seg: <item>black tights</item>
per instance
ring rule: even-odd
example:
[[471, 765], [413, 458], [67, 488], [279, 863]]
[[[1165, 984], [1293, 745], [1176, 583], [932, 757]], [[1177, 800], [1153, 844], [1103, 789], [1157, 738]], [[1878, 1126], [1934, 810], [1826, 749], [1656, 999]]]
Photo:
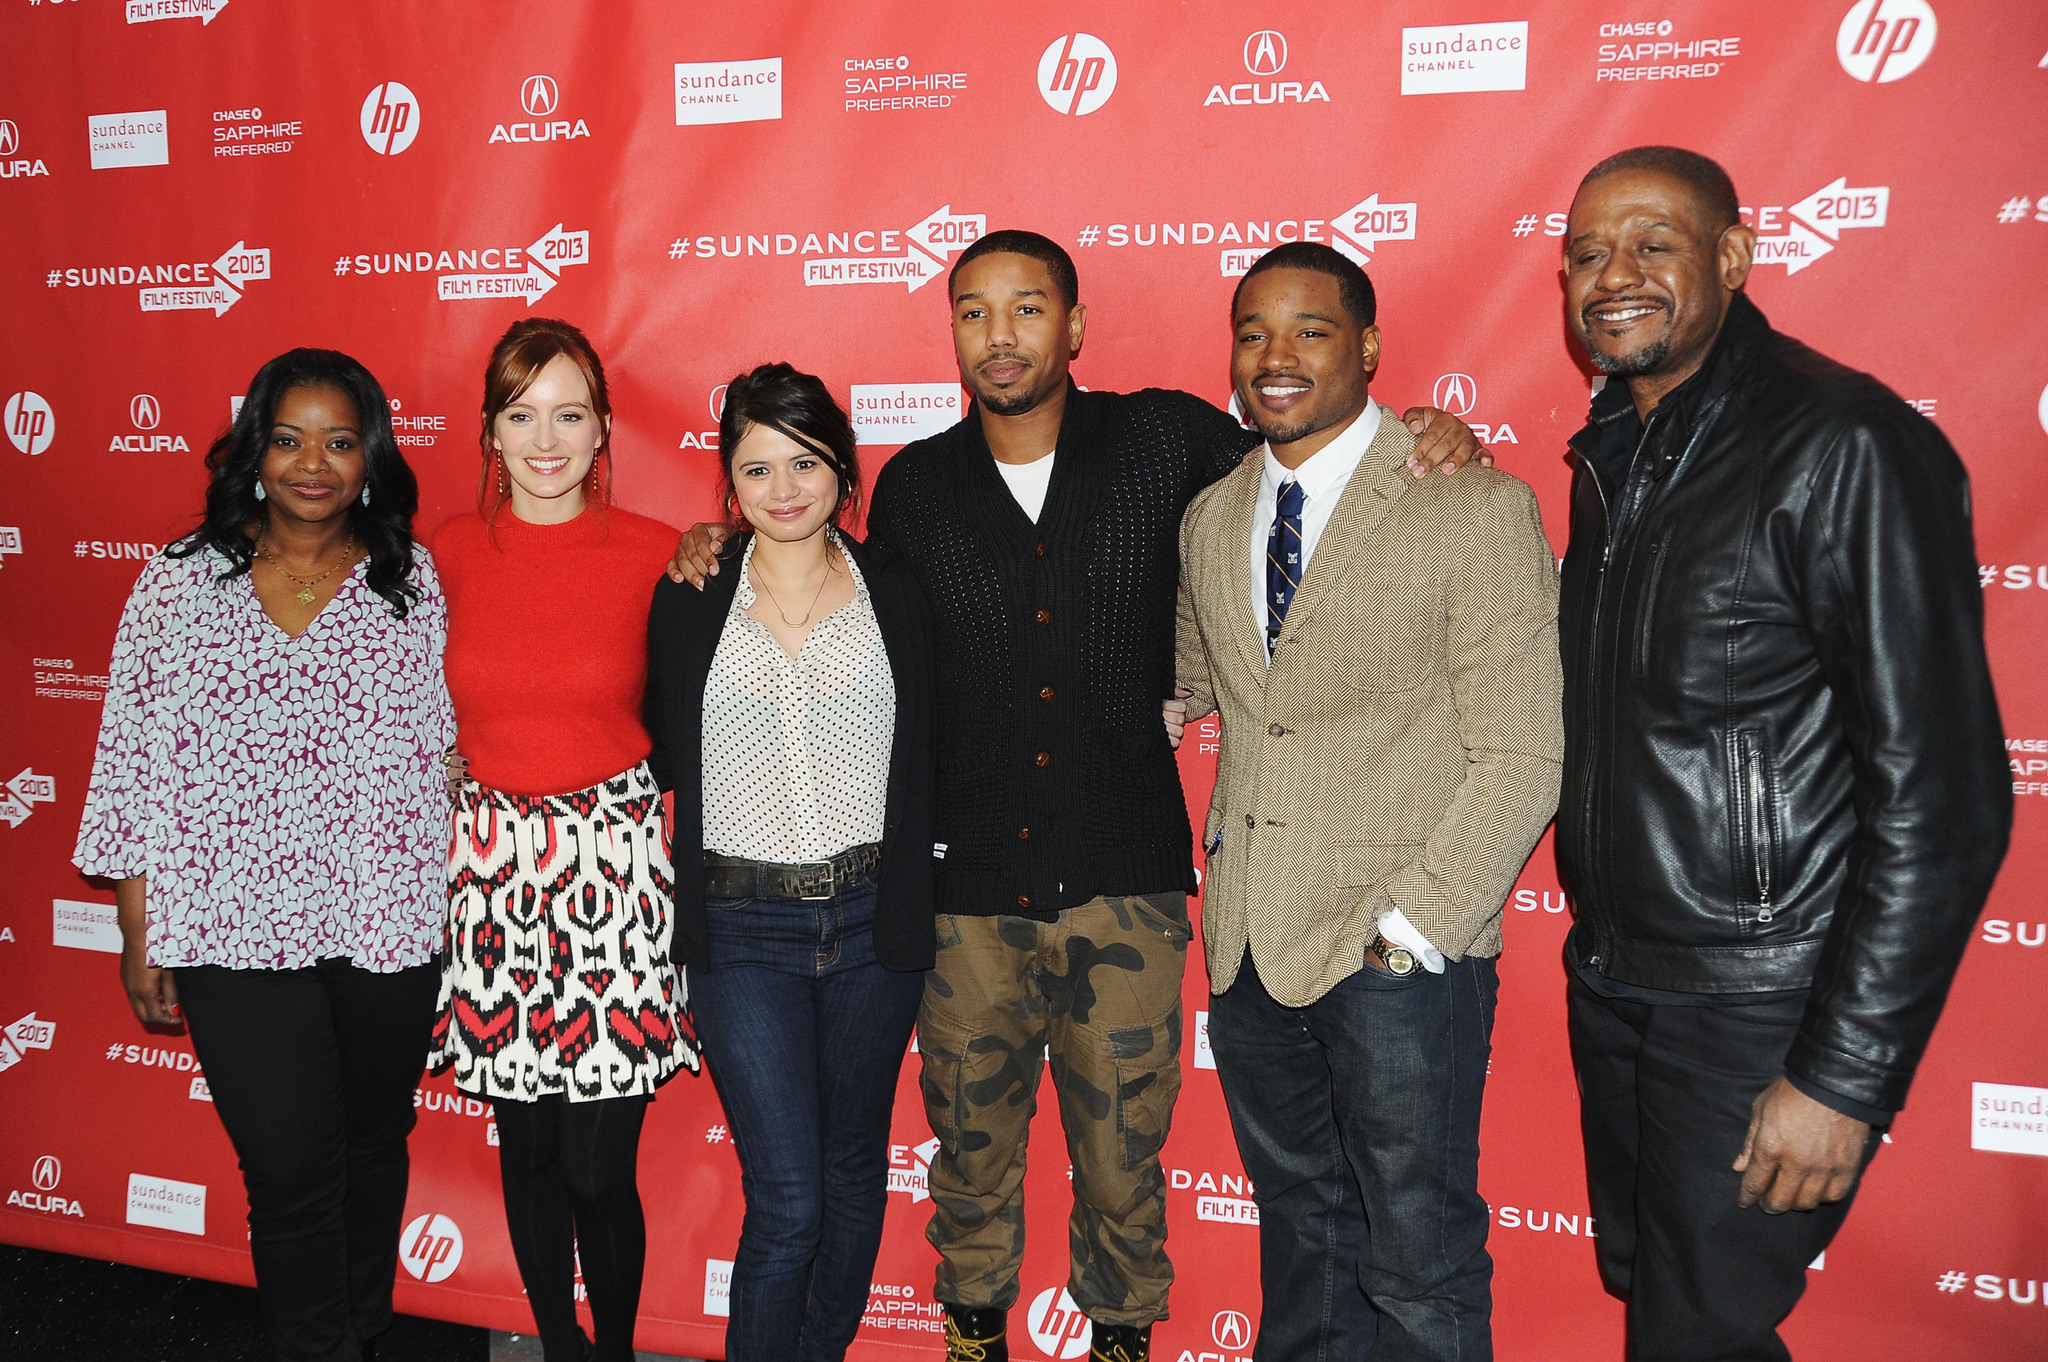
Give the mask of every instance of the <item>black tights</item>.
[[509, 1234], [547, 1362], [580, 1362], [585, 1341], [575, 1314], [573, 1282], [578, 1255], [595, 1323], [594, 1362], [631, 1362], [634, 1327], [642, 1284], [646, 1245], [645, 1221], [636, 1183], [637, 1147], [650, 1096], [636, 1096], [572, 1103], [554, 1094], [530, 1103], [499, 1099], [494, 1104], [499, 1131], [501, 1172]]

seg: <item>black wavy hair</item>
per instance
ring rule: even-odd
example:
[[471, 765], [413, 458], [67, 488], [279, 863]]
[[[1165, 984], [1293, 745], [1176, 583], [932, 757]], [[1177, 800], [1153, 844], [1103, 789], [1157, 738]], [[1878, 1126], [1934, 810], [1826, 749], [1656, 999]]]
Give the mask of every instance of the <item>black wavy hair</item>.
[[1338, 281], [1340, 302], [1352, 319], [1363, 329], [1376, 324], [1376, 296], [1368, 275], [1357, 263], [1328, 245], [1303, 240], [1277, 246], [1257, 259], [1239, 280], [1232, 297], [1232, 320], [1235, 325], [1238, 306], [1246, 286], [1259, 275], [1270, 270], [1284, 268], [1302, 269], [1327, 275]]
[[231, 428], [212, 443], [204, 460], [211, 474], [201, 526], [166, 552], [184, 558], [210, 546], [230, 561], [221, 581], [251, 571], [255, 547], [250, 531], [265, 519], [264, 505], [254, 494], [278, 406], [286, 392], [299, 387], [327, 387], [341, 392], [355, 405], [362, 433], [369, 506], [353, 501], [348, 510], [350, 529], [369, 554], [366, 582], [402, 619], [420, 595], [409, 580], [414, 560], [412, 522], [418, 506], [418, 481], [394, 441], [388, 397], [375, 377], [356, 359], [334, 350], [297, 348], [269, 360], [256, 373]]
[[740, 442], [753, 426], [767, 426], [817, 450], [838, 479], [839, 498], [830, 520], [842, 529], [862, 503], [856, 436], [845, 410], [838, 404], [823, 381], [784, 362], [764, 364], [731, 380], [727, 387], [718, 426], [725, 507], [735, 520], [739, 520], [732, 468]]

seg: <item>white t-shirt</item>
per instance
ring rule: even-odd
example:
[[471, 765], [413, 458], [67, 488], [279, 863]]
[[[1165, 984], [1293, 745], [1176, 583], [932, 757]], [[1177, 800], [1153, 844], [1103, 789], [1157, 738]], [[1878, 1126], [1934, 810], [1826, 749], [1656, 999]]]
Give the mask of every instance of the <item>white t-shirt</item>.
[[1055, 451], [1027, 464], [1012, 464], [998, 460], [994, 463], [1014, 497], [1027, 516], [1035, 523], [1039, 519], [1047, 493], [1054, 463]]

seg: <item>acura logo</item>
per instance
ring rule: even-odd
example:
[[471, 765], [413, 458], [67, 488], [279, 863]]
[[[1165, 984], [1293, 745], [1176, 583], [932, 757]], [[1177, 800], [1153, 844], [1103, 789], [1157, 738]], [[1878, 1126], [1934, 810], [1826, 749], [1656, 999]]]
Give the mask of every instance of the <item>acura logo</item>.
[[131, 399], [130, 409], [131, 421], [138, 431], [147, 431], [155, 429], [160, 422], [161, 416], [159, 403], [152, 395], [138, 394]]
[[1262, 30], [1253, 33], [1246, 39], [1243, 51], [1243, 59], [1247, 70], [1253, 75], [1276, 75], [1285, 67], [1288, 53], [1285, 35], [1273, 30]]
[[553, 113], [558, 103], [558, 88], [556, 82], [548, 75], [531, 75], [524, 80], [521, 90], [521, 99], [524, 110], [529, 116], [540, 117]]
[[0, 119], [0, 156], [10, 155], [17, 150], [19, 143], [19, 135], [17, 125], [11, 120]]
[[61, 1163], [56, 1157], [47, 1154], [38, 1158], [33, 1165], [32, 1178], [33, 1185], [40, 1191], [47, 1192], [54, 1190], [60, 1183], [62, 1174]]
[[1470, 414], [1476, 405], [1476, 384], [1470, 375], [1460, 373], [1449, 373], [1441, 376], [1435, 384], [1433, 400], [1435, 406], [1461, 419]]
[[1249, 1319], [1244, 1313], [1234, 1310], [1225, 1310], [1217, 1313], [1212, 1320], [1212, 1339], [1218, 1348], [1234, 1350], [1248, 1349], [1251, 1345], [1251, 1329]]
[[713, 420], [717, 421], [721, 420], [728, 386], [727, 384], [719, 384], [711, 390], [709, 401], [710, 412]]

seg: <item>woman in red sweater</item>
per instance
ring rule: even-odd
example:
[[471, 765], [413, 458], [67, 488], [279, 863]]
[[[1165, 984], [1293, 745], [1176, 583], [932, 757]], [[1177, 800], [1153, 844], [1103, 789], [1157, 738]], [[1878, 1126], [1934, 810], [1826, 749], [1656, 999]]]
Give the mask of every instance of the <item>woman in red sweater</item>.
[[[562, 320], [526, 319], [510, 327], [492, 353], [484, 388], [480, 512], [446, 522], [432, 545], [450, 607], [445, 666], [468, 776], [460, 787], [450, 868], [450, 910], [435, 1067], [454, 1067], [456, 1087], [494, 1103], [508, 1228], [547, 1362], [629, 1362], [645, 1259], [645, 1223], [634, 1174], [640, 1130], [651, 1094], [680, 1067], [699, 1067], [682, 981], [671, 960], [672, 875], [658, 790], [645, 762], [652, 746], [641, 718], [650, 597], [678, 539], [675, 529], [609, 505], [609, 403], [601, 362], [582, 333]], [[578, 1253], [596, 1327], [592, 1345], [575, 1317], [573, 1285]]]

